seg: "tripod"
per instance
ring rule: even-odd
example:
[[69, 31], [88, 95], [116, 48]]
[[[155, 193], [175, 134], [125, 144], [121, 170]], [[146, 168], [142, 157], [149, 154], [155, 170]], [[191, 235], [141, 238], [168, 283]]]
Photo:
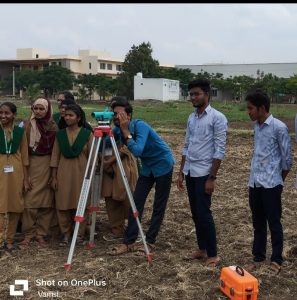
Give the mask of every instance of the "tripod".
[[[135, 220], [136, 219], [139, 230], [148, 262], [152, 262], [152, 255], [149, 251], [146, 241], [139, 218], [139, 213], [136, 208], [132, 194], [122, 163], [111, 127], [110, 126], [110, 121], [98, 121], [99, 126], [94, 129], [94, 138], [92, 143], [83, 181], [75, 218], [74, 217], [75, 226], [67, 261], [64, 265], [65, 269], [67, 270], [71, 269], [71, 264], [75, 248], [80, 223], [84, 221], [85, 219], [84, 215], [88, 198], [91, 185], [92, 183], [92, 192], [91, 203], [89, 210], [91, 213], [91, 218], [90, 239], [87, 248], [91, 249], [95, 247], [94, 241], [96, 217], [96, 213], [98, 210], [97, 201], [101, 193], [104, 157], [107, 135], [110, 139], [111, 143], [121, 175], [128, 197]], [[97, 159], [101, 142], [102, 142], [102, 158], [99, 173], [94, 176]]]

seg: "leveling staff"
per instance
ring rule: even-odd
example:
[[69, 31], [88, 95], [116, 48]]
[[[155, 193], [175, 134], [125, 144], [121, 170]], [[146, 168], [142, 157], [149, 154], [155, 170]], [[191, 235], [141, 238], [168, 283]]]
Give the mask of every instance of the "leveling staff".
[[[171, 149], [149, 125], [142, 120], [132, 120], [132, 114], [133, 108], [125, 98], [121, 97], [115, 97], [112, 102], [111, 108], [114, 113], [114, 117], [113, 121], [116, 126], [113, 131], [116, 139], [119, 137], [124, 140], [128, 148], [134, 156], [141, 159], [142, 166], [134, 193], [134, 199], [136, 207], [139, 213], [139, 220], [141, 220], [145, 203], [148, 195], [155, 183], [155, 191], [153, 209], [150, 226], [146, 234], [146, 241], [150, 252], [152, 252], [158, 233], [164, 217], [171, 186], [173, 167], [175, 163]], [[137, 247], [133, 245], [137, 239], [138, 233], [138, 229], [136, 220], [133, 215], [132, 208], [130, 211], [128, 225], [124, 235], [124, 243], [113, 248], [109, 254], [112, 255], [117, 255], [134, 250], [140, 255], [145, 255], [145, 250], [141, 243]]]

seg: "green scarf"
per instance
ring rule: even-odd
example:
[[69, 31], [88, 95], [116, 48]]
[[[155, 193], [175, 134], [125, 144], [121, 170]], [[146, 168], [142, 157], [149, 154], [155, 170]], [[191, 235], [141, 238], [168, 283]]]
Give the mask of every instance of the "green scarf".
[[83, 149], [84, 146], [88, 140], [91, 133], [91, 131], [86, 129], [82, 127], [79, 132], [72, 146], [70, 146], [69, 141], [66, 130], [66, 128], [63, 129], [58, 131], [56, 135], [59, 145], [61, 151], [65, 158], [73, 158], [78, 157]]
[[[8, 142], [7, 148], [9, 149], [12, 142], [11, 151], [10, 155], [11, 154], [15, 154], [17, 151], [21, 143], [22, 137], [24, 132], [24, 128], [18, 127], [14, 127], [13, 130], [13, 139]], [[6, 154], [5, 138], [4, 135], [5, 134], [3, 129], [1, 127], [0, 130], [0, 153], [2, 154]]]
[[60, 112], [55, 113], [53, 114], [53, 118], [56, 124], [57, 124], [58, 126], [61, 115]]

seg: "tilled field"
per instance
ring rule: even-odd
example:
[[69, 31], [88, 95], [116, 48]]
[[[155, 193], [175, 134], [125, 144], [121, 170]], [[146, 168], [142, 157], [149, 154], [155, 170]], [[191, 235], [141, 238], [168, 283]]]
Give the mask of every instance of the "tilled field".
[[[228, 299], [218, 290], [221, 267], [233, 265], [243, 266], [251, 261], [252, 226], [250, 210], [248, 204], [248, 190], [247, 185], [253, 140], [250, 135], [229, 133], [226, 156], [220, 169], [212, 202], [212, 209], [217, 229], [218, 247], [221, 265], [214, 270], [204, 267], [204, 261], [185, 262], [182, 258], [196, 247], [195, 233], [186, 193], [178, 192], [175, 182], [180, 163], [183, 134], [161, 134], [173, 149], [177, 161], [171, 193], [165, 218], [157, 240], [153, 263], [149, 265], [145, 258], [130, 253], [115, 257], [105, 254], [116, 242], [107, 242], [102, 239], [102, 235], [108, 232], [107, 219], [103, 205], [98, 217], [96, 247], [91, 251], [86, 250], [81, 246], [76, 247], [72, 269], [66, 272], [64, 268], [69, 249], [58, 247], [58, 238], [52, 238], [49, 249], [38, 249], [36, 244], [27, 250], [18, 250], [11, 256], [0, 257], [1, 274], [0, 279], [0, 299], [13, 299], [9, 294], [9, 286], [17, 279], [27, 279], [29, 283], [29, 290], [24, 292], [22, 299], [39, 299], [44, 296], [61, 299], [152, 299], [195, 299], [208, 300]], [[294, 163], [292, 172], [288, 175], [283, 194], [284, 257], [286, 258], [280, 275], [268, 275], [265, 265], [252, 274], [259, 279], [259, 300], [280, 300], [297, 299], [297, 233], [296, 229], [297, 213], [297, 191], [293, 188], [297, 169], [297, 148], [293, 141]], [[144, 229], [148, 228], [151, 212], [152, 192], [147, 201], [142, 224]], [[271, 253], [270, 237], [268, 243], [268, 259]]]

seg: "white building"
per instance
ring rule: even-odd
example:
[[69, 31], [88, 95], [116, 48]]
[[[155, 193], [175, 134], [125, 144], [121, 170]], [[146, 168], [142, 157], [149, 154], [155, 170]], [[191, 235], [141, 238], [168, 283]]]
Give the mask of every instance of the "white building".
[[148, 100], [146, 99], [165, 101], [175, 100], [179, 100], [179, 95], [180, 91], [179, 85], [179, 81], [161, 78], [143, 78], [142, 73], [138, 73], [134, 78], [134, 100]]
[[176, 65], [176, 68], [186, 69], [187, 68], [191, 69], [194, 74], [206, 72], [211, 73], [215, 73], [213, 74], [219, 73], [223, 74], [224, 79], [225, 78], [244, 75], [256, 78], [262, 73], [265, 75], [270, 73], [278, 77], [288, 78], [297, 74], [297, 65], [296, 61], [291, 63], [268, 63], [246, 64], [215, 64], [193, 65]]

